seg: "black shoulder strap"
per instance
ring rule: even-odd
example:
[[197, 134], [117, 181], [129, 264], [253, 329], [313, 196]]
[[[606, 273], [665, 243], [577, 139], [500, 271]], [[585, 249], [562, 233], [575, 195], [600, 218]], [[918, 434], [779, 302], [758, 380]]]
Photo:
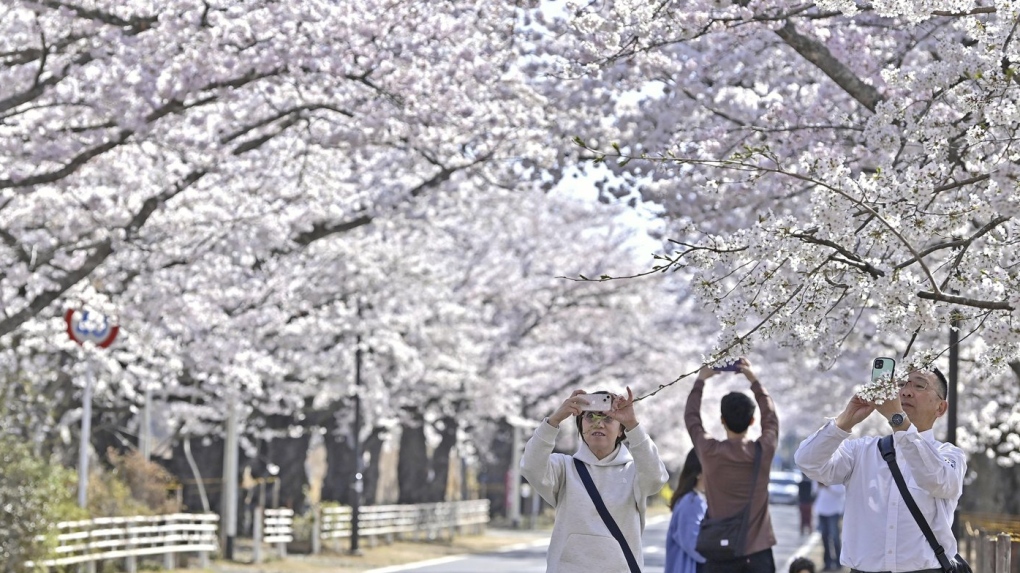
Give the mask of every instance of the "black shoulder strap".
[[888, 465], [900, 492], [912, 515], [929, 544], [935, 552], [937, 558], [943, 570], [947, 572], [954, 571], [953, 565], [945, 554], [945, 550], [938, 542], [930, 526], [924, 517], [908, 490], [901, 472], [897, 464], [896, 459], [893, 438], [892, 434], [881, 438], [878, 443], [881, 455]]
[[573, 458], [577, 471], [589, 494], [596, 508], [612, 535], [617, 540], [621, 547], [631, 572], [632, 573], [642, 573], [637, 563], [632, 551], [623, 534], [605, 505], [584, 463], [577, 458]]

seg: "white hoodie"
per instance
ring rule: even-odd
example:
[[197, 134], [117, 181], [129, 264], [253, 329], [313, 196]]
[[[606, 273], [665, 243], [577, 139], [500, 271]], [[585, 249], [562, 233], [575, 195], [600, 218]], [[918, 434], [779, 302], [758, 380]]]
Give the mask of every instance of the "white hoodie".
[[526, 444], [521, 464], [523, 475], [531, 485], [555, 510], [555, 520], [547, 558], [547, 573], [629, 573], [622, 549], [605, 525], [578, 474], [573, 462], [574, 457], [585, 463], [604, 502], [627, 541], [639, 565], [643, 566], [641, 537], [645, 524], [646, 498], [657, 493], [668, 480], [668, 474], [653, 442], [640, 425], [626, 432], [627, 438], [613, 453], [599, 461], [582, 440], [574, 456], [552, 452], [560, 429], [550, 426], [547, 420], [538, 426], [533, 436]]

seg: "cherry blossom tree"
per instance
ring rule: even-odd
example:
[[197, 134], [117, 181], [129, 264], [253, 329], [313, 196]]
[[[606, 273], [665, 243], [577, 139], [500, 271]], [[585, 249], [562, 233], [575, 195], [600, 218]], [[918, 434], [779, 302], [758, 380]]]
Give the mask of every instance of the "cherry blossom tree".
[[[283, 350], [261, 345], [269, 324], [288, 324], [279, 335], [298, 336], [296, 325], [309, 313], [302, 300], [271, 308], [301, 279], [283, 274], [316, 265], [317, 244], [369, 225], [432, 196], [485, 183], [509, 186], [521, 155], [547, 155], [532, 127], [515, 119], [533, 108], [523, 76], [503, 61], [502, 49], [509, 40], [502, 27], [513, 8], [479, 11], [477, 3], [352, 3], [316, 2], [287, 7], [266, 1], [247, 4], [184, 1], [167, 3], [117, 3], [11, 2], [0, 8], [3, 37], [0, 52], [0, 196], [3, 266], [0, 329], [8, 370], [52, 379], [77, 358], [72, 344], [55, 336], [63, 307], [86, 305], [116, 317], [126, 333], [117, 351], [93, 359], [106, 362], [103, 373], [123, 380], [97, 397], [137, 402], [140, 384], [157, 385], [191, 405], [190, 432], [205, 433], [222, 414], [224, 400], [260, 397], [260, 410], [291, 413], [300, 393], [265, 392], [264, 381], [292, 373]], [[350, 295], [371, 283], [361, 282], [332, 302], [350, 316]], [[374, 254], [364, 251], [348, 267], [367, 268]], [[62, 413], [41, 413], [52, 430]], [[342, 320], [335, 331], [351, 331]]]
[[[1016, 8], [1009, 4], [832, 1], [793, 5], [782, 2], [614, 2], [552, 4], [531, 13], [528, 35], [547, 39], [542, 57], [529, 60], [529, 73], [545, 80], [548, 93], [566, 93], [559, 126], [579, 145], [575, 158], [594, 164], [591, 174], [609, 173], [601, 187], [605, 198], [654, 206], [671, 225], [666, 233], [673, 243], [661, 253], [657, 269], [687, 272], [696, 296], [724, 325], [711, 356], [745, 354], [763, 343], [799, 349], [801, 358], [827, 369], [844, 357], [895, 351], [905, 364], [944, 363], [949, 327], [958, 328], [966, 369], [961, 388], [967, 396], [983, 396], [983, 380], [1004, 378], [1007, 399], [998, 401], [992, 433], [968, 414], [973, 450], [988, 447], [1006, 463], [1017, 462], [1012, 444], [1020, 428], [1020, 413], [1014, 407], [1020, 386], [1009, 367], [1020, 359], [1020, 275], [1017, 176], [1015, 148], [1018, 49], [1015, 37]], [[867, 369], [861, 368], [849, 386], [866, 381]]]

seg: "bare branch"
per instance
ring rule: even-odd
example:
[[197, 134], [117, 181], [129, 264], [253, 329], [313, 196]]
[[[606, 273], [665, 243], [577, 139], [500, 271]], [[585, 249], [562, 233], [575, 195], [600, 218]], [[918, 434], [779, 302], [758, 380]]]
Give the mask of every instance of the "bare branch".
[[1008, 301], [988, 301], [943, 293], [937, 293], [921, 291], [915, 294], [918, 298], [940, 302], [945, 302], [962, 306], [992, 310], [999, 310], [1014, 311], [1014, 307], [1010, 305]]
[[953, 17], [960, 17], [971, 16], [981, 14], [995, 14], [998, 10], [994, 7], [977, 7], [968, 11], [960, 12], [956, 12], [941, 10], [936, 10], [931, 13], [936, 16]]

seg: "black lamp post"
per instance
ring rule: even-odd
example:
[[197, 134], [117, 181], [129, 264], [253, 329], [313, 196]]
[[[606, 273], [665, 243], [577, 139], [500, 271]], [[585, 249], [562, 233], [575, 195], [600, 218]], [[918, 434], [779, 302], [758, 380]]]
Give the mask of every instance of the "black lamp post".
[[[355, 465], [355, 478], [353, 486], [352, 507], [352, 524], [350, 546], [350, 555], [360, 555], [359, 542], [359, 523], [361, 496], [363, 489], [363, 476], [361, 444], [360, 438], [361, 416], [361, 404], [360, 395], [362, 358], [361, 337], [360, 330], [356, 337], [355, 362], [355, 386], [353, 436]], [[359, 302], [357, 309], [359, 321], [361, 317], [361, 307]]]

